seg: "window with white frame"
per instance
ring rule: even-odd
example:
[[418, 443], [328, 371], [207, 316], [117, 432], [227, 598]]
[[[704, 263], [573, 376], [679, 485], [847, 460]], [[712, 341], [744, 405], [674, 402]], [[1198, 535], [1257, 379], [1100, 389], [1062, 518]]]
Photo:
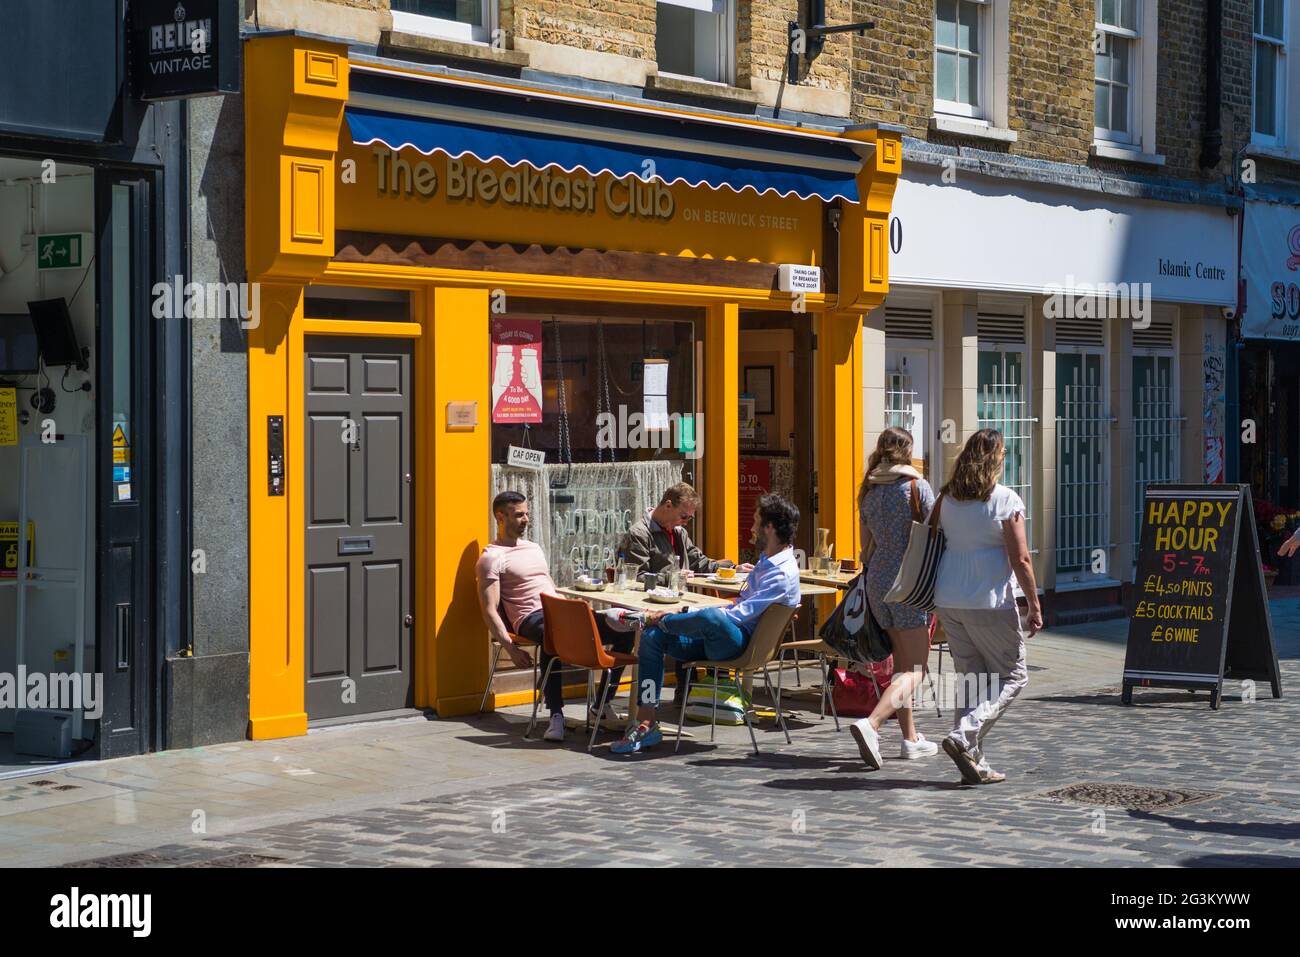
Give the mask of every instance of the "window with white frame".
[[486, 43], [490, 40], [496, 14], [496, 0], [391, 0], [394, 30], [463, 41]]
[[987, 54], [991, 0], [937, 0], [935, 10], [935, 108], [937, 112], [985, 119], [987, 112], [986, 86], [990, 68]]
[[1287, 106], [1285, 99], [1287, 68], [1286, 54], [1287, 16], [1285, 0], [1255, 0], [1253, 27], [1254, 49], [1254, 81], [1253, 140], [1264, 145], [1281, 146], [1285, 142], [1284, 117]]
[[1129, 143], [1139, 143], [1141, 130], [1136, 113], [1141, 100], [1137, 94], [1143, 78], [1139, 60], [1140, 20], [1139, 0], [1096, 0], [1095, 32], [1093, 45], [1095, 64], [1095, 139]]
[[659, 74], [726, 84], [734, 83], [735, 0], [657, 0], [656, 25], [656, 57]]

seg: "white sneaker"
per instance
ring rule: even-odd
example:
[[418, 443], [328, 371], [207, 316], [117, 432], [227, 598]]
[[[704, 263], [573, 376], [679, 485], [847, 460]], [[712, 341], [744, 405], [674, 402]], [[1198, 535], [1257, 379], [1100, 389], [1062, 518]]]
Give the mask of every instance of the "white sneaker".
[[879, 734], [871, 725], [868, 718], [864, 718], [850, 725], [850, 731], [857, 743], [862, 758], [867, 765], [874, 770], [879, 770], [883, 764], [879, 744]]
[[547, 729], [543, 735], [543, 740], [551, 742], [562, 742], [565, 737], [565, 722], [563, 714], [555, 714], [551, 716]]
[[918, 733], [916, 742], [903, 739], [900, 755], [901, 759], [908, 760], [931, 756], [938, 753], [938, 744], [927, 740], [922, 734]]

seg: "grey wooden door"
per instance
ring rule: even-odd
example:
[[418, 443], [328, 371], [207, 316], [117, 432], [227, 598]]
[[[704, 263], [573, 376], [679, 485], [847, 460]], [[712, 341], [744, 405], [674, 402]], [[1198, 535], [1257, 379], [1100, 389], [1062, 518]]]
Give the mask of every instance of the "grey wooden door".
[[305, 344], [306, 644], [306, 708], [309, 719], [375, 713], [413, 705], [411, 562], [411, 454], [412, 360], [409, 340], [308, 337]]

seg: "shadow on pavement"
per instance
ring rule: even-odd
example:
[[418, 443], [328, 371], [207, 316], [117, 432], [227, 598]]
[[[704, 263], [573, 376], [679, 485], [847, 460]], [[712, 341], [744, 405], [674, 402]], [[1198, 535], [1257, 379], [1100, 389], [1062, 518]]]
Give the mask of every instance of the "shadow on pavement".
[[1291, 841], [1300, 840], [1300, 822], [1226, 822], [1189, 820], [1151, 812], [1130, 811], [1129, 816], [1133, 819], [1162, 824], [1174, 830], [1210, 833], [1241, 838], [1252, 838]]

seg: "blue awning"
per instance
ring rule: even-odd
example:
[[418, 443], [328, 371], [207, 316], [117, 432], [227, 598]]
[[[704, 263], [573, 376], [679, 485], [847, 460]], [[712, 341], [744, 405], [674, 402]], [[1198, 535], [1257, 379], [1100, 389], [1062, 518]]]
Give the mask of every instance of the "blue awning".
[[439, 151], [454, 159], [469, 155], [481, 162], [498, 160], [512, 167], [525, 163], [538, 170], [582, 171], [590, 175], [608, 174], [721, 189], [854, 202], [859, 200], [856, 176], [863, 160], [851, 143], [833, 136], [784, 134], [760, 127], [750, 129], [628, 113], [580, 118], [557, 114], [555, 104], [534, 101], [520, 102], [525, 108], [509, 114], [411, 102], [412, 113], [357, 105], [355, 101], [393, 103], [388, 97], [359, 96], [345, 110], [353, 141], [359, 145], [381, 143], [392, 149], [413, 148], [426, 155]]

